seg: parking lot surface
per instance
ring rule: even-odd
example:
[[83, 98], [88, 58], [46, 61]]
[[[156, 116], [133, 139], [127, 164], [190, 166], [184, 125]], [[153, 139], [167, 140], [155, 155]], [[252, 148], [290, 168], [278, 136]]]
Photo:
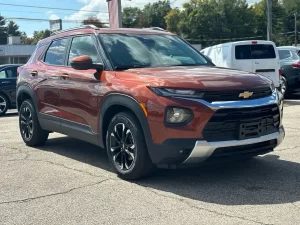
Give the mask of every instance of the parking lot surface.
[[121, 180], [111, 171], [105, 151], [95, 146], [55, 133], [51, 134], [47, 144], [40, 148], [31, 148], [24, 145], [19, 132], [17, 115], [14, 111], [0, 118], [0, 224], [65, 224], [152, 224], [299, 224], [300, 217], [300, 100], [287, 100], [285, 104], [283, 121], [286, 131], [286, 137], [283, 143], [272, 153], [246, 161], [214, 165], [206, 165], [196, 168], [173, 170], [158, 170], [152, 177], [134, 182], [128, 182]]

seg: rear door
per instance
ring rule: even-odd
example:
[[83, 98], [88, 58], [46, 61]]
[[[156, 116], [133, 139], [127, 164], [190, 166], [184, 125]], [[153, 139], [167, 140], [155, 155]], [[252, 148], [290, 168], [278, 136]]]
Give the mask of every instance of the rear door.
[[260, 74], [272, 80], [275, 86], [279, 88], [279, 69], [280, 67], [279, 62], [279, 58], [278, 53], [276, 47], [272, 42], [260, 41], [253, 41], [251, 42], [242, 42], [234, 45], [234, 68], [246, 71]]
[[279, 67], [280, 69], [278, 53], [277, 55], [276, 51], [277, 51], [274, 45], [270, 43], [263, 43], [259, 44], [260, 43], [251, 45], [251, 52], [253, 60], [253, 72], [258, 73], [272, 80], [275, 86], [279, 88]]
[[247, 44], [238, 44], [234, 46], [233, 45], [234, 50], [233, 52], [235, 53], [233, 57], [233, 63], [232, 68], [244, 71], [250, 72], [254, 72], [253, 69], [253, 62], [251, 54], [251, 45]]

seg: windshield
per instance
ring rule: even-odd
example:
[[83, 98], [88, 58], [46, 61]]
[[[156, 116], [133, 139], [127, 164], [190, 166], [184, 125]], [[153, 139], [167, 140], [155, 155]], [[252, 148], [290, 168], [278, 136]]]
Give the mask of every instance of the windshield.
[[109, 56], [113, 65], [115, 70], [122, 70], [131, 68], [154, 67], [177, 66], [183, 66], [212, 65], [208, 60], [178, 37], [171, 35], [143, 34], [100, 34], [100, 39], [104, 45], [105, 51]]

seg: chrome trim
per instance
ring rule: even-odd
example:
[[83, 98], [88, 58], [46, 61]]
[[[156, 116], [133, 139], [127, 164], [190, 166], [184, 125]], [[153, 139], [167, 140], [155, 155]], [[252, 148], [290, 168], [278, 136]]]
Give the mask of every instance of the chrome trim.
[[284, 126], [281, 126], [278, 132], [256, 138], [248, 139], [244, 140], [222, 141], [217, 142], [197, 141], [194, 148], [189, 156], [182, 164], [199, 163], [205, 160], [212, 155], [213, 152], [218, 148], [225, 147], [238, 146], [252, 144], [258, 143], [271, 140], [277, 139], [277, 146], [280, 145], [283, 140], [285, 136]]
[[216, 110], [224, 108], [241, 108], [256, 107], [274, 104], [277, 104], [278, 106], [279, 100], [278, 94], [276, 90], [275, 89], [272, 93], [272, 95], [264, 98], [255, 99], [251, 100], [231, 101], [212, 102], [212, 103], [206, 101], [201, 99], [192, 98], [176, 97], [177, 98], [193, 101], [201, 103], [214, 110]]

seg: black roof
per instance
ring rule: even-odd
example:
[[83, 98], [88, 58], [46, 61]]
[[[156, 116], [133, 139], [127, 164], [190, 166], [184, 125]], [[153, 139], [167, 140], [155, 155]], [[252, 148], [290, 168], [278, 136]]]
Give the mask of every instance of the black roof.
[[18, 67], [23, 65], [21, 64], [2, 64], [1, 66], [0, 64], [0, 68], [9, 67], [13, 66], [17, 66]]

